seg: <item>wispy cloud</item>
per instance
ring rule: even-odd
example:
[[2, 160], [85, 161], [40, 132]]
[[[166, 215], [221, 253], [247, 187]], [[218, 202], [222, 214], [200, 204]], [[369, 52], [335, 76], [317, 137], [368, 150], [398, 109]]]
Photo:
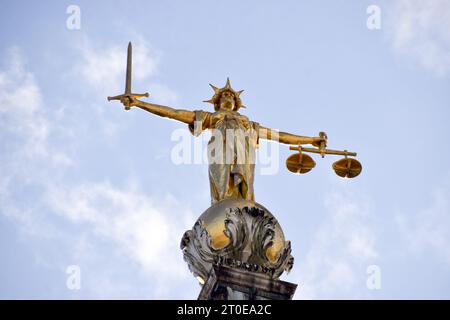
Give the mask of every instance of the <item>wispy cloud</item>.
[[312, 242], [312, 246], [309, 250], [304, 261], [299, 261], [293, 273], [300, 285], [296, 298], [309, 299], [352, 298], [362, 298], [367, 294], [366, 281], [366, 267], [376, 262], [378, 255], [375, 233], [372, 227], [372, 212], [371, 203], [367, 198], [359, 199], [348, 190], [332, 191], [325, 199], [325, 205], [327, 209], [327, 215], [320, 225]]
[[[119, 252], [122, 261], [129, 261], [128, 267], [141, 273], [148, 286], [148, 292], [141, 295], [141, 297], [158, 298], [166, 298], [175, 296], [187, 298], [196, 298], [192, 290], [180, 291], [181, 286], [190, 286], [193, 291], [196, 287], [192, 286], [193, 278], [187, 269], [178, 246], [183, 232], [192, 226], [193, 214], [170, 195], [163, 199], [153, 199], [147, 195], [136, 185], [123, 189], [116, 188], [107, 182], [82, 184], [74, 187], [54, 186], [47, 191], [46, 200], [52, 212], [62, 217], [72, 224], [81, 227], [83, 236], [68, 249], [73, 252], [72, 262], [81, 265], [86, 272], [97, 274], [94, 280], [85, 285], [86, 294], [98, 297], [136, 297], [132, 283], [115, 279], [112, 275], [128, 264], [119, 266], [110, 265], [105, 267], [104, 263], [98, 261], [97, 255], [104, 255], [106, 241], [111, 261], [115, 260], [115, 251]], [[107, 288], [97, 289], [99, 280], [108, 284]], [[105, 277], [105, 271], [112, 279]], [[98, 262], [93, 265], [92, 260]]]
[[[61, 274], [62, 283], [58, 285], [64, 288], [65, 266], [78, 263], [82, 269], [82, 290], [74, 297], [97, 298], [167, 298], [172, 297], [195, 298], [195, 282], [182, 258], [178, 245], [184, 230], [190, 227], [195, 219], [185, 204], [181, 204], [169, 194], [163, 199], [154, 199], [143, 191], [138, 181], [125, 188], [116, 187], [107, 181], [92, 181], [89, 176], [66, 177], [66, 172], [72, 163], [67, 147], [80, 138], [72, 135], [66, 136], [63, 143], [55, 143], [53, 136], [64, 136], [65, 115], [48, 111], [44, 95], [31, 71], [27, 70], [24, 56], [17, 47], [9, 51], [5, 64], [0, 71], [0, 139], [2, 150], [0, 157], [0, 218], [12, 221], [28, 243], [41, 243], [30, 247], [39, 258], [40, 264]], [[114, 65], [114, 60], [119, 60], [112, 51], [92, 60], [92, 68], [99, 64], [101, 69]], [[126, 270], [135, 270], [135, 277], [119, 278]], [[149, 76], [153, 72], [151, 67], [140, 75]], [[187, 285], [193, 290], [179, 290]], [[95, 78], [91, 81], [102, 81], [102, 77]], [[67, 121], [73, 125], [73, 119]]]
[[[0, 73], [0, 143], [2, 151], [0, 155], [0, 212], [6, 216], [13, 216], [31, 233], [37, 232], [39, 228], [43, 228], [43, 224], [38, 218], [34, 225], [31, 207], [38, 207], [37, 203], [24, 199], [16, 198], [21, 192], [26, 193], [37, 180], [43, 186], [49, 173], [53, 170], [53, 177], [57, 176], [59, 171], [73, 164], [70, 156], [64, 149], [56, 145], [50, 145], [49, 136], [59, 131], [59, 126], [52, 123], [44, 105], [42, 93], [32, 73], [26, 70], [26, 59], [19, 48], [13, 47], [7, 51]], [[37, 190], [33, 195], [40, 194]]]
[[[180, 264], [180, 253], [178, 247], [178, 241], [184, 231], [192, 225], [192, 215], [187, 207], [180, 211], [180, 204], [168, 194], [167, 199], [160, 199], [156, 201], [141, 191], [137, 185], [123, 190], [113, 187], [109, 182], [83, 184], [70, 188], [63, 186], [53, 186], [47, 191], [46, 199], [52, 211], [64, 217], [73, 223], [83, 225], [97, 237], [114, 241], [118, 246], [122, 247], [127, 254], [149, 272], [159, 273], [162, 269], [176, 277], [185, 271], [185, 265]], [[175, 218], [178, 223], [173, 223]]]
[[[84, 38], [76, 46], [82, 58], [74, 67], [73, 73], [78, 76], [80, 80], [86, 83], [88, 88], [104, 99], [108, 95], [113, 95], [123, 93], [125, 85], [125, 75], [127, 56], [127, 42], [120, 46], [116, 45], [112, 46], [94, 46], [88, 38]], [[158, 72], [162, 54], [153, 48], [146, 40], [138, 37], [138, 41], [133, 44], [132, 88], [135, 93], [137, 87], [147, 87], [151, 91], [151, 95], [161, 103], [171, 104], [175, 102], [177, 97], [174, 91], [163, 84], [157, 82], [154, 79]]]
[[48, 140], [49, 134], [56, 128], [51, 126], [47, 118], [46, 111], [43, 105], [43, 100], [41, 91], [35, 80], [34, 75], [26, 70], [25, 59], [19, 48], [13, 47], [8, 50], [5, 61], [9, 61], [0, 72], [0, 115], [2, 118], [2, 128], [1, 143], [3, 148], [7, 148], [3, 154], [5, 156], [25, 157], [28, 159], [34, 159], [39, 158], [48, 161], [69, 164], [70, 160], [67, 155], [52, 149], [48, 144]]
[[[96, 90], [109, 90], [114, 89], [123, 91], [125, 80], [126, 56], [127, 55], [126, 44], [122, 46], [100, 47], [96, 47], [90, 43], [91, 42], [86, 37], [83, 41], [77, 45], [83, 59], [76, 67], [77, 71], [84, 80]], [[146, 42], [142, 41], [134, 45], [133, 56], [133, 79], [140, 81], [144, 80], [156, 74], [159, 63], [159, 55], [156, 51], [152, 51]]]
[[407, 57], [410, 61], [414, 62], [440, 76], [448, 75], [450, 71], [450, 2], [446, 0], [423, 1], [419, 0], [397, 0], [389, 3], [387, 13], [388, 11], [389, 21], [386, 30], [390, 37], [394, 49], [397, 54], [403, 57]]
[[434, 256], [450, 267], [450, 187], [448, 183], [432, 189], [430, 205], [414, 213], [398, 211], [396, 215], [396, 220], [407, 248], [414, 254], [419, 255], [432, 252]]
[[[95, 111], [97, 117], [96, 121], [104, 136], [113, 141], [120, 131], [120, 125], [118, 125], [117, 116], [110, 112], [105, 112], [107, 106], [111, 108], [120, 108], [120, 101], [107, 102], [105, 97], [119, 95], [124, 92], [127, 55], [127, 43], [120, 45], [94, 44], [87, 36], [74, 44], [74, 48], [79, 54], [80, 59], [76, 62], [67, 75], [80, 85], [80, 89], [88, 98], [83, 100], [84, 108], [88, 103], [90, 112]], [[162, 53], [152, 47], [150, 43], [141, 37], [134, 37], [138, 39], [133, 44], [132, 89], [133, 93], [143, 93], [147, 91], [150, 93], [150, 101], [155, 101], [159, 104], [175, 106], [178, 98], [174, 90], [157, 80], [158, 71], [162, 57]]]

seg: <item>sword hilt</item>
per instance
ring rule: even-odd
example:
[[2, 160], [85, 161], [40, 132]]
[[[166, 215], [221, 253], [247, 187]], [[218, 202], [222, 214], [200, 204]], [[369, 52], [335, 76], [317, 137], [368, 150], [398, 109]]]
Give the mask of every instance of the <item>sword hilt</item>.
[[[108, 96], [107, 99], [109, 101], [114, 100], [118, 100], [122, 101], [123, 98], [136, 98], [149, 97], [149, 93], [147, 92], [143, 94], [127, 93], [115, 96]], [[125, 110], [130, 110], [131, 107], [126, 105], [125, 106]]]

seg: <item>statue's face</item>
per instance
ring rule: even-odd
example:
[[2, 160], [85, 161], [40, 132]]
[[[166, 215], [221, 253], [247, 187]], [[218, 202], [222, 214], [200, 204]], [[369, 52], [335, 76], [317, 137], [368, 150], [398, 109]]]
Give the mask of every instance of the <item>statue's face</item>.
[[229, 111], [234, 110], [235, 106], [235, 100], [234, 95], [230, 92], [226, 91], [222, 93], [220, 100], [220, 109], [231, 110]]

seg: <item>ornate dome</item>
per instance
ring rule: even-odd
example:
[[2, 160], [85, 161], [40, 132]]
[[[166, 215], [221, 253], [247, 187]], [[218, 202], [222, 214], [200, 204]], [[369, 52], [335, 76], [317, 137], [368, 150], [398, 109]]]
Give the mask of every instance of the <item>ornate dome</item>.
[[213, 264], [225, 265], [230, 267], [239, 268], [266, 274], [271, 278], [276, 279], [285, 271], [289, 271], [293, 264], [290, 242], [285, 240], [283, 232], [275, 217], [264, 207], [256, 202], [240, 199], [227, 199], [219, 202], [206, 210], [199, 218], [192, 229], [185, 232], [180, 245], [185, 259], [194, 275], [198, 277], [200, 282], [205, 281]]

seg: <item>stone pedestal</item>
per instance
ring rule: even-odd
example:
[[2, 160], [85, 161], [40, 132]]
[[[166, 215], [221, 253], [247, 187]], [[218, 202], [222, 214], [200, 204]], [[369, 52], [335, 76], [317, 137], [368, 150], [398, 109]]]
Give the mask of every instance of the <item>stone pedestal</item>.
[[203, 286], [198, 298], [200, 300], [291, 300], [298, 285], [280, 280], [275, 280], [263, 274], [252, 272], [246, 270], [227, 267], [219, 265], [214, 265], [206, 281]]

